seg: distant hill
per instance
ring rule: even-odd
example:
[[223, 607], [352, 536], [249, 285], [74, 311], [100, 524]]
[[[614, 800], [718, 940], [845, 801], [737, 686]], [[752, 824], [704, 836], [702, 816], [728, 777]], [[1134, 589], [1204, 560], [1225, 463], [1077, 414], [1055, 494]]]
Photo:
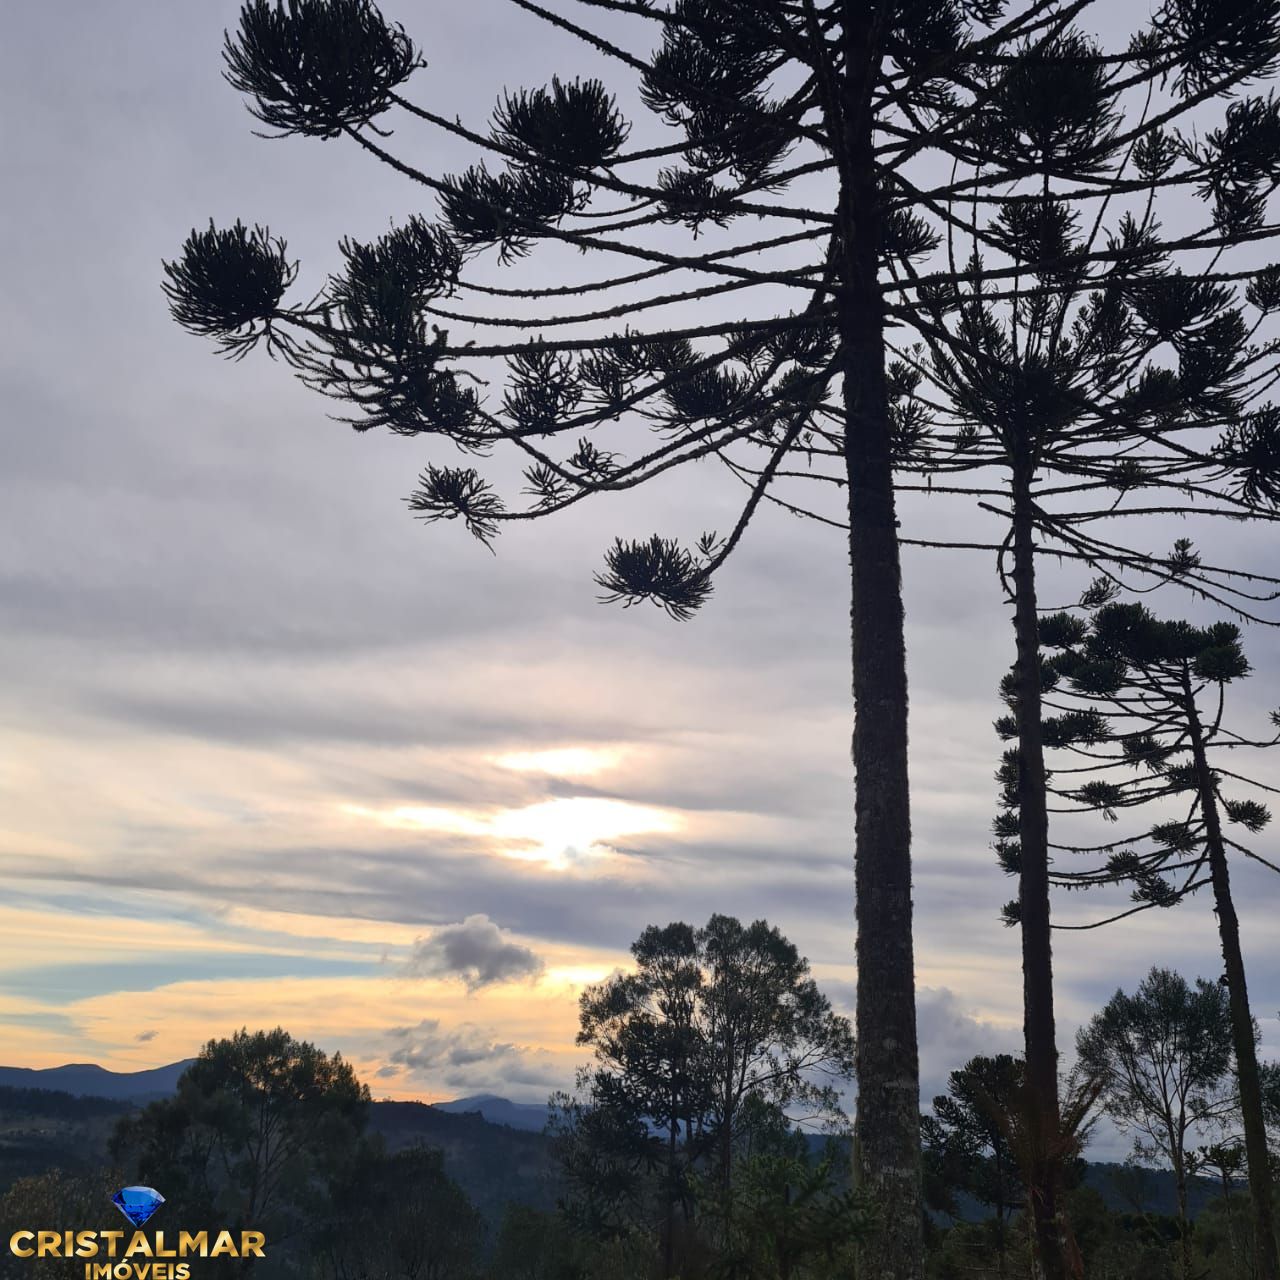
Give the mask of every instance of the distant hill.
[[[369, 1126], [393, 1152], [419, 1143], [442, 1149], [447, 1169], [492, 1224], [498, 1222], [505, 1204], [516, 1202], [550, 1209], [559, 1190], [548, 1139], [541, 1133], [547, 1116], [545, 1106], [515, 1103], [495, 1095], [475, 1095], [440, 1104], [382, 1101], [373, 1103]], [[187, 1061], [147, 1071], [115, 1074], [93, 1064], [74, 1064], [42, 1070], [0, 1067], [0, 1194], [16, 1178], [56, 1167], [68, 1169], [99, 1167], [107, 1162], [107, 1142], [118, 1118], [136, 1106], [172, 1093]], [[1096, 1189], [1113, 1211], [1171, 1215], [1177, 1206], [1172, 1171], [1091, 1162], [1085, 1173], [1085, 1184]], [[1195, 1217], [1220, 1191], [1214, 1180], [1195, 1177], [1190, 1184], [1190, 1211]], [[960, 1208], [963, 1217], [982, 1217], [982, 1207], [965, 1203]], [[826, 1139], [811, 1135], [808, 1143], [815, 1153], [825, 1147]], [[839, 1139], [839, 1160], [848, 1161], [847, 1139]]]
[[[1085, 1171], [1084, 1184], [1098, 1191], [1108, 1208], [1117, 1212], [1144, 1213], [1173, 1216], [1177, 1213], [1177, 1189], [1173, 1172], [1168, 1169], [1151, 1169], [1113, 1163], [1090, 1163]], [[1220, 1183], [1215, 1179], [1196, 1176], [1188, 1179], [1188, 1205], [1190, 1216], [1194, 1218], [1215, 1199], [1222, 1195]]]
[[92, 1063], [72, 1064], [42, 1069], [0, 1067], [0, 1088], [52, 1090], [82, 1097], [94, 1097], [143, 1103], [171, 1095], [175, 1091], [178, 1079], [194, 1059], [188, 1059], [153, 1069], [134, 1072], [113, 1072]]
[[548, 1110], [546, 1105], [516, 1103], [495, 1095], [485, 1094], [466, 1097], [448, 1102], [434, 1104], [434, 1110], [452, 1114], [478, 1114], [491, 1124], [502, 1125], [519, 1130], [541, 1133], [546, 1123]]
[[[383, 1101], [372, 1104], [369, 1127], [392, 1152], [420, 1144], [442, 1149], [446, 1169], [495, 1229], [507, 1204], [517, 1202], [548, 1210], [555, 1206], [558, 1188], [548, 1140], [528, 1127], [520, 1128], [488, 1121], [469, 1105], [455, 1112], [416, 1102]], [[0, 1086], [0, 1195], [14, 1180], [56, 1168], [76, 1172], [109, 1164], [108, 1144], [118, 1119], [156, 1095], [145, 1092], [134, 1098], [110, 1098], [37, 1088]], [[19, 1079], [48, 1078], [54, 1072], [27, 1072]], [[173, 1064], [179, 1075], [184, 1064]]]
[[[49, 1090], [77, 1096], [121, 1100], [140, 1104], [173, 1095], [178, 1079], [195, 1059], [187, 1059], [153, 1069], [134, 1072], [113, 1072], [93, 1063], [75, 1064], [39, 1069], [0, 1066], [0, 1088]], [[490, 1123], [524, 1131], [541, 1133], [546, 1121], [546, 1105], [516, 1103], [493, 1094], [482, 1094], [434, 1104], [436, 1110], [452, 1114], [477, 1113]]]

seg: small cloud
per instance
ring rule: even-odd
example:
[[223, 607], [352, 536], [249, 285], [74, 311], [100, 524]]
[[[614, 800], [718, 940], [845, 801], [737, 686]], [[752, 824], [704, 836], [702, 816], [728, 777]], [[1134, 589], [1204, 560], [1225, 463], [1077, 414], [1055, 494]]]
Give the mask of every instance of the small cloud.
[[543, 972], [545, 962], [531, 949], [516, 942], [485, 914], [475, 914], [458, 923], [444, 926], [415, 941], [411, 955], [401, 971], [408, 977], [453, 977], [462, 979], [471, 990], [500, 982], [535, 978]]
[[490, 1030], [468, 1022], [445, 1030], [438, 1019], [426, 1019], [414, 1026], [391, 1028], [387, 1034], [392, 1046], [388, 1062], [376, 1073], [383, 1078], [399, 1072], [454, 1089], [500, 1092], [564, 1086], [566, 1071], [546, 1049], [496, 1040]]
[[135, 1040], [140, 1043], [148, 1043], [156, 1039], [159, 1034], [158, 1030], [154, 1029], [148, 1029], [138, 1033], [135, 1037]]

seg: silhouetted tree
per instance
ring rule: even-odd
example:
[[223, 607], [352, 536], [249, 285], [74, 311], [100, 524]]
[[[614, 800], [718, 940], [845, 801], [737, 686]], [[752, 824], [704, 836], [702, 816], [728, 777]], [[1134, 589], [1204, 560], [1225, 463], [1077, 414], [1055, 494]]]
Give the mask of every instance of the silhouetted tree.
[[1238, 1105], [1231, 1075], [1232, 1038], [1228, 995], [1218, 983], [1197, 979], [1194, 988], [1174, 971], [1154, 967], [1131, 996], [1119, 990], [1078, 1034], [1076, 1046], [1082, 1069], [1103, 1085], [1106, 1108], [1120, 1126], [1149, 1140], [1155, 1152], [1169, 1160], [1175, 1174], [1181, 1237], [1180, 1254], [1183, 1279], [1190, 1275], [1190, 1221], [1187, 1196], [1189, 1137], [1198, 1128], [1220, 1121]]
[[810, 1157], [801, 1142], [795, 1151], [759, 1151], [743, 1160], [726, 1208], [727, 1227], [725, 1247], [709, 1269], [711, 1276], [740, 1280], [815, 1280], [838, 1273], [850, 1264], [853, 1246], [869, 1233], [872, 1224], [860, 1197], [835, 1173], [833, 1151], [816, 1160]]
[[712, 1110], [713, 1066], [707, 1053], [699, 1005], [705, 978], [703, 941], [691, 925], [673, 924], [665, 928], [649, 927], [631, 947], [638, 966], [635, 974], [617, 978], [603, 988], [582, 998], [579, 1044], [590, 1044], [614, 1070], [598, 1075], [591, 1087], [594, 1099], [604, 1103], [617, 1088], [629, 1095], [625, 1106], [666, 1132], [665, 1175], [666, 1218], [663, 1244], [665, 1274], [673, 1274], [677, 1204], [687, 1223], [692, 1209], [687, 1181], [688, 1164], [700, 1155], [712, 1136], [702, 1128]]
[[310, 1228], [328, 1210], [333, 1182], [361, 1151], [370, 1093], [339, 1054], [330, 1055], [278, 1028], [272, 1031], [239, 1032], [227, 1039], [209, 1041], [180, 1078], [176, 1095], [153, 1103], [121, 1121], [112, 1140], [112, 1152], [121, 1163], [132, 1167], [141, 1181], [159, 1187], [187, 1212], [213, 1224], [264, 1230], [278, 1247]]
[[934, 1098], [932, 1115], [921, 1118], [926, 1147], [943, 1167], [950, 1168], [955, 1187], [994, 1210], [999, 1275], [1006, 1275], [1008, 1219], [1025, 1198], [1016, 1163], [1001, 1116], [1018, 1105], [1025, 1085], [1023, 1063], [1009, 1054], [990, 1057], [978, 1055], [948, 1077], [948, 1093]]
[[[593, 1240], [618, 1242], [648, 1236], [652, 1228], [651, 1208], [656, 1194], [661, 1200], [665, 1230], [661, 1241], [664, 1267], [671, 1264], [675, 1209], [672, 1162], [673, 1156], [669, 1144], [664, 1148], [656, 1143], [638, 1101], [606, 1080], [596, 1081], [588, 1068], [578, 1072], [577, 1094], [552, 1094], [548, 1131], [566, 1191], [559, 1205], [574, 1228]], [[660, 1189], [655, 1192], [655, 1180], [661, 1177]]]
[[[759, 1120], [761, 1107], [838, 1125], [843, 1119], [836, 1087], [852, 1073], [853, 1042], [848, 1020], [833, 1013], [794, 945], [763, 920], [746, 926], [732, 917], [715, 915], [699, 930], [680, 923], [646, 929], [632, 947], [636, 968], [588, 989], [581, 996], [579, 1043], [593, 1049], [596, 1063], [581, 1077], [585, 1093], [569, 1126], [580, 1142], [566, 1144], [566, 1153], [600, 1181], [590, 1155], [633, 1156], [621, 1185], [631, 1194], [641, 1188], [639, 1157], [647, 1145], [651, 1166], [663, 1167], [666, 1273], [674, 1267], [675, 1205], [687, 1223], [693, 1211], [688, 1172], [696, 1165], [710, 1166], [727, 1214], [737, 1145]], [[581, 1181], [575, 1165], [567, 1170]]]
[[[974, 413], [1007, 438], [996, 463], [1011, 463], [1027, 783], [1022, 890], [1028, 1078], [1051, 1138], [1058, 1119], [1047, 896], [1034, 734], [1032, 542], [1040, 443], [1017, 423], [1062, 424], [1067, 343], [1008, 361], [972, 326], [1009, 290], [1064, 316], [1115, 273], [1160, 275], [1168, 262], [1272, 234], [1264, 212], [1276, 171], [1275, 106], [1262, 98], [1231, 101], [1227, 123], [1197, 139], [1190, 126], [1274, 67], [1280, 46], [1277, 0], [1165, 0], [1128, 40], [1106, 50], [1071, 26], [1088, 2], [917, 0], [874, 6], [851, 0], [579, 0], [598, 30], [531, 0], [513, 1], [638, 81], [643, 105], [676, 136], [627, 148], [630, 125], [601, 81], [575, 80], [503, 95], [488, 128], [475, 128], [409, 100], [403, 86], [425, 64], [410, 37], [366, 0], [249, 0], [225, 49], [228, 79], [272, 133], [348, 139], [439, 198], [440, 224], [415, 217], [372, 243], [342, 242], [343, 265], [311, 302], [284, 303], [297, 272], [280, 238], [245, 225], [193, 232], [165, 281], [176, 319], [238, 358], [260, 343], [346, 407], [355, 426], [441, 437], [481, 457], [500, 444], [524, 460], [523, 505], [513, 506], [476, 467], [429, 464], [410, 503], [425, 520], [458, 519], [485, 542], [506, 522], [540, 517], [699, 460], [717, 460], [748, 492], [727, 537], [704, 532], [692, 549], [664, 536], [614, 543], [598, 581], [609, 600], [655, 600], [677, 618], [692, 613], [766, 501], [845, 528], [850, 559], [858, 972], [858, 1173], [880, 1206], [882, 1227], [863, 1260], [869, 1276], [920, 1275], [918, 1077], [913, 992], [905, 662], [899, 559], [900, 538], [893, 472], [967, 469]], [[1083, 358], [1116, 387], [1131, 378], [1149, 428], [1164, 414], [1169, 391], [1201, 387], [1206, 405], [1223, 388], [1213, 310], [1182, 300], [1146, 325], [1180, 347], [1180, 368], [1147, 376], [1155, 340]], [[379, 119], [390, 112], [428, 124], [473, 146], [482, 159], [458, 175], [430, 175], [393, 150]], [[513, 268], [537, 245], [583, 250], [591, 272], [570, 266], [562, 283], [497, 285], [476, 275], [473, 257], [486, 249]], [[1278, 447], [1274, 416], [1238, 417], [1224, 446], [1264, 487]], [[1051, 1171], [1042, 1171], [1036, 1204], [1041, 1263], [1053, 1278], [1066, 1274]], [[1212, 208], [1208, 227], [1163, 232], [1156, 196], [1193, 190]], [[1018, 375], [1000, 394], [971, 396], [973, 352]], [[1122, 291], [1083, 322], [1104, 343]], [[810, 483], [843, 497], [843, 510], [791, 494]], [[1129, 202], [1139, 210], [1109, 238], [1100, 225]], [[502, 390], [486, 403], [478, 387], [505, 360]], [[474, 325], [482, 340], [456, 342], [442, 325]], [[1229, 272], [1195, 262], [1207, 289]], [[650, 443], [631, 440], [624, 426], [651, 428]], [[510, 327], [544, 336], [509, 342]]]
[[[1158, 244], [1159, 192], [1173, 171], [1182, 183], [1213, 162], [1187, 139], [1155, 130], [1130, 146], [1112, 147], [1121, 92], [1087, 48], [1065, 48], [1038, 92], [1027, 90], [1036, 124], [1027, 136], [1045, 183], [1041, 203], [1007, 204], [986, 241], [1005, 246], [1027, 271], [1002, 290], [951, 303], [966, 349], [933, 343], [933, 375], [951, 400], [951, 433], [966, 467], [999, 469], [1002, 487], [980, 490], [956, 483], [1008, 523], [997, 557], [1000, 577], [1013, 610], [1016, 660], [1001, 692], [1010, 712], [1006, 735], [1016, 741], [1001, 773], [1007, 797], [995, 830], [1019, 877], [1019, 896], [1009, 911], [1022, 933], [1028, 1071], [1047, 1152], [1055, 1147], [1057, 1061], [1052, 996], [1049, 821], [1044, 750], [1088, 723], [1061, 722], [1047, 741], [1043, 710], [1044, 668], [1039, 643], [1038, 559], [1065, 557], [1103, 573], [1086, 598], [1100, 603], [1127, 581], [1146, 590], [1174, 582], [1249, 614], [1270, 578], [1204, 562], [1184, 538], [1165, 555], [1148, 552], [1125, 527], [1189, 509], [1199, 517], [1275, 521], [1277, 514], [1269, 464], [1237, 446], [1241, 432], [1266, 435], [1277, 411], [1263, 399], [1273, 380], [1275, 345], [1253, 341], [1280, 298], [1270, 275], [1240, 293], [1219, 261], [1232, 238], [1232, 214], [1215, 204], [1192, 239], [1172, 253]], [[1103, 156], [1114, 186], [1150, 192], [1141, 212], [1120, 198], [1114, 221], [1050, 190], [1049, 179], [1067, 162], [1076, 183], [1095, 180]], [[1207, 238], [1217, 247], [1211, 269], [1194, 275], [1185, 268], [1180, 251]], [[1033, 1178], [1046, 1189], [1058, 1174], [1048, 1167]], [[1190, 148], [1181, 167], [1167, 150]], [[1071, 89], [1061, 94], [1057, 70], [1070, 77]], [[1090, 172], [1075, 167], [1075, 155], [1087, 155]]]
[[[1073, 755], [1075, 763], [1052, 788], [1072, 810], [1088, 809], [1115, 819], [1154, 804], [1164, 806], [1162, 818], [1141, 832], [1100, 844], [1066, 846], [1075, 854], [1091, 854], [1102, 861], [1088, 870], [1059, 869], [1050, 874], [1055, 883], [1071, 888], [1121, 883], [1130, 885], [1135, 906], [1086, 928], [1156, 907], [1171, 908], [1206, 884], [1211, 885], [1224, 963], [1253, 1212], [1258, 1273], [1267, 1276], [1277, 1266], [1272, 1186], [1256, 1040], [1230, 875], [1229, 850], [1273, 870], [1280, 870], [1228, 832], [1228, 823], [1243, 833], [1258, 833], [1270, 822], [1269, 810], [1253, 796], [1224, 794], [1224, 788], [1248, 792], [1267, 788], [1239, 771], [1235, 758], [1248, 750], [1274, 746], [1280, 738], [1260, 740], [1243, 736], [1226, 720], [1226, 688], [1250, 673], [1237, 626], [1222, 621], [1202, 628], [1183, 621], [1161, 621], [1139, 604], [1110, 603], [1096, 610], [1088, 621], [1063, 613], [1040, 619], [1040, 641], [1047, 651], [1046, 670], [1052, 716], [1044, 721], [1048, 741]], [[1230, 755], [1232, 768], [1216, 762]], [[1169, 805], [1184, 806], [1171, 818]], [[1280, 712], [1270, 718], [1280, 728]]]

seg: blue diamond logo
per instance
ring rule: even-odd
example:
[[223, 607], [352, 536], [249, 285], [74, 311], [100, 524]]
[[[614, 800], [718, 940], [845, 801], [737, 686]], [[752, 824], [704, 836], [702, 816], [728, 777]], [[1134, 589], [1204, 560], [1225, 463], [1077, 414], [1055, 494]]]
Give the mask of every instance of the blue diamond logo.
[[152, 1216], [164, 1201], [164, 1197], [152, 1188], [144, 1186], [128, 1186], [120, 1189], [112, 1196], [112, 1201], [135, 1227], [142, 1227]]

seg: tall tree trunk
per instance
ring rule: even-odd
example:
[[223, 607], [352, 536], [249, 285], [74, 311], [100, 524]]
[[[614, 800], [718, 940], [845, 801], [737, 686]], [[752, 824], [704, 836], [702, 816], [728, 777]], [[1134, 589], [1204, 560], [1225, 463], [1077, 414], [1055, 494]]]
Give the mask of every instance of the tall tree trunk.
[[[1230, 1249], [1232, 1262], [1232, 1272], [1236, 1271], [1238, 1267], [1239, 1250], [1237, 1240], [1237, 1230], [1234, 1211], [1231, 1203], [1230, 1186], [1230, 1174], [1224, 1166], [1220, 1171], [1220, 1175], [1223, 1191], [1223, 1205], [1228, 1227], [1228, 1241]], [[1256, 1267], [1254, 1280], [1258, 1280]]]
[[1244, 965], [1215, 788], [1207, 757], [1204, 735], [1187, 670], [1182, 673], [1185, 707], [1201, 806], [1205, 824], [1211, 876], [1227, 985], [1247, 1162], [1248, 1181], [1254, 1228], [1254, 1256], [1257, 1280], [1280, 1280], [1280, 1257], [1278, 1253], [1269, 1158], [1255, 1040]]
[[857, 952], [855, 1179], [877, 1210], [878, 1230], [860, 1247], [858, 1280], [920, 1280], [923, 1264], [919, 1073], [914, 996], [905, 640], [885, 362], [883, 302], [878, 279], [879, 217], [870, 94], [879, 61], [876, 9], [857, 0], [843, 0], [839, 115], [841, 184], [837, 228], [838, 305], [845, 417], [844, 440], [850, 532], [852, 676], [855, 723], [851, 745], [855, 777], [855, 873]]
[[1007, 1273], [1004, 1185], [1003, 1187], [1004, 1172], [1000, 1149], [1001, 1136], [997, 1133], [994, 1138], [994, 1163], [996, 1178], [996, 1194], [998, 1275], [1003, 1278]]
[[674, 1101], [669, 1126], [666, 1187], [665, 1226], [663, 1245], [663, 1275], [668, 1279], [674, 1275], [674, 1231], [676, 1188], [675, 1170], [676, 1162], [677, 1122]]
[[1024, 1032], [1030, 1154], [1027, 1191], [1031, 1208], [1037, 1265], [1045, 1280], [1069, 1280], [1071, 1255], [1060, 1203], [1062, 1150], [1055, 1027], [1050, 914], [1048, 828], [1043, 739], [1036, 586], [1031, 460], [1017, 458], [1013, 474], [1013, 579], [1015, 598], [1016, 661], [1014, 671], [1017, 730], [1020, 864], [1019, 893], [1024, 991]]
[[722, 1213], [724, 1244], [727, 1250], [730, 1242], [731, 1226], [733, 1137], [731, 1119], [732, 1111], [726, 1108], [720, 1140], [720, 1192], [722, 1204]]
[[1190, 1223], [1188, 1209], [1187, 1182], [1184, 1154], [1179, 1150], [1174, 1151], [1174, 1166], [1179, 1236], [1179, 1275], [1182, 1280], [1190, 1280], [1191, 1270], [1190, 1247]]

